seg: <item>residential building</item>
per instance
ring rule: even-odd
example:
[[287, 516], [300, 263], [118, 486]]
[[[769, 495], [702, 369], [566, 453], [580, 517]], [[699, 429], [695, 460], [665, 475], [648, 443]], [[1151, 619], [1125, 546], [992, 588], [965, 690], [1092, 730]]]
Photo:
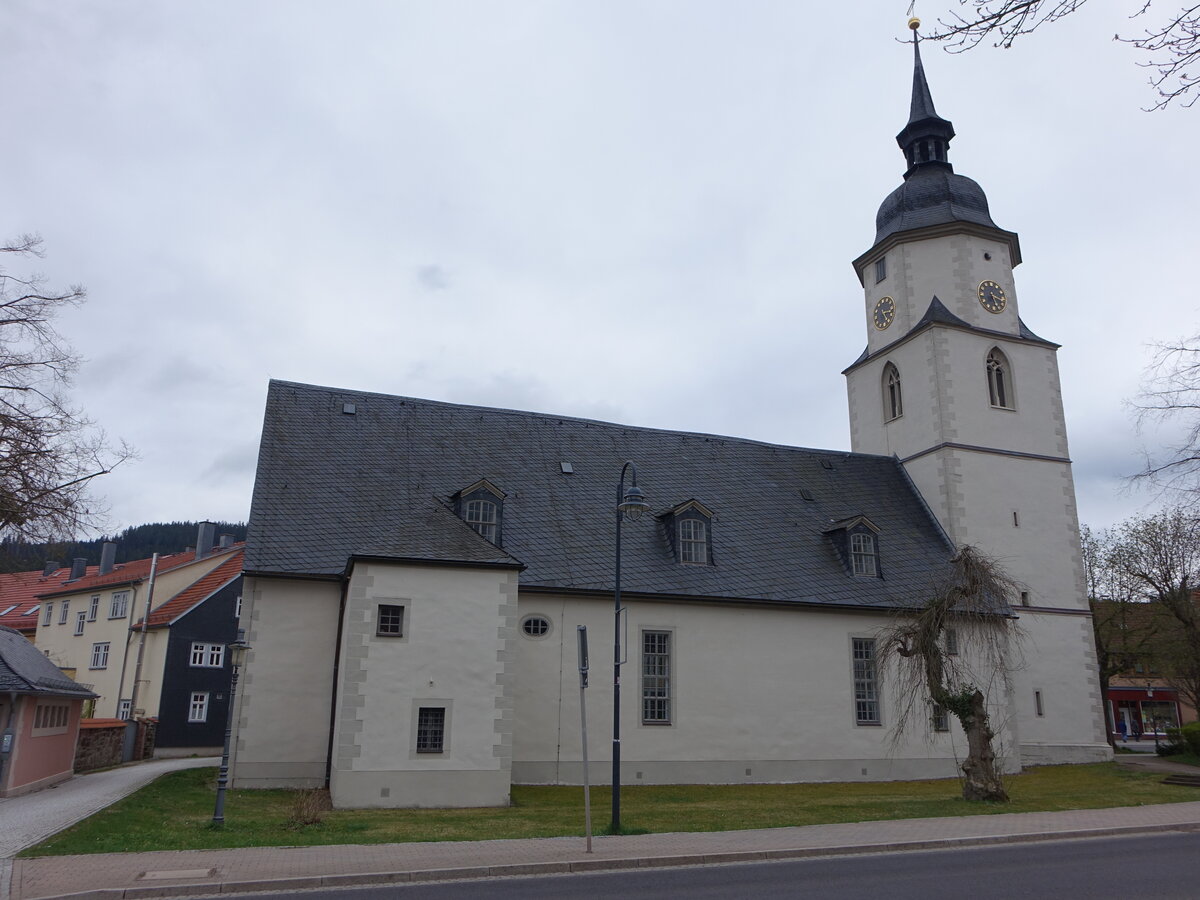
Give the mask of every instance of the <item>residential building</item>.
[[0, 625], [0, 798], [14, 796], [51, 786], [72, 777], [76, 743], [84, 702], [94, 696], [88, 687], [77, 683], [65, 675], [22, 635], [12, 628]]

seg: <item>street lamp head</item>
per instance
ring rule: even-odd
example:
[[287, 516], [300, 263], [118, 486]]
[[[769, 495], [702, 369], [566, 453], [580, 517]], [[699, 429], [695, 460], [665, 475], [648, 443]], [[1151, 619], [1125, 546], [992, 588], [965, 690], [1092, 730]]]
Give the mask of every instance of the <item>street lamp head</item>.
[[231, 663], [235, 667], [240, 667], [244, 663], [247, 652], [251, 649], [251, 645], [245, 640], [245, 633], [244, 629], [239, 628], [237, 634], [237, 639], [228, 645]]
[[641, 489], [634, 483], [626, 489], [622, 500], [618, 507], [619, 512], [627, 519], [631, 521], [636, 521], [650, 508]]

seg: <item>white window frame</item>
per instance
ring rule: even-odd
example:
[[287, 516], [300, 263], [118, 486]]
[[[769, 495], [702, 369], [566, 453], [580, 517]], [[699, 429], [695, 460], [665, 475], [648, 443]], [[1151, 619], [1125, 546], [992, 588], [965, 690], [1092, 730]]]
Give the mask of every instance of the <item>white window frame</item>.
[[224, 657], [225, 645], [217, 643], [192, 642], [191, 649], [190, 667], [222, 668], [224, 664]]
[[81, 610], [77, 613], [74, 633], [76, 636], [83, 635], [87, 619], [86, 618], [86, 611]]
[[89, 669], [107, 669], [111, 642], [106, 641], [93, 643]]
[[641, 634], [641, 724], [657, 726], [673, 724], [673, 686], [672, 682], [673, 656], [673, 631], [660, 629], [644, 629]]
[[861, 532], [855, 532], [850, 535], [850, 551], [852, 572], [854, 576], [871, 577], [876, 577], [878, 572], [876, 543], [873, 535]]
[[488, 541], [495, 543], [497, 534], [498, 516], [498, 505], [493, 501], [485, 499], [474, 499], [466, 501], [465, 522]]
[[875, 638], [851, 637], [851, 654], [855, 720], [857, 726], [878, 726], [882, 725], [876, 643]]
[[70, 599], [66, 599], [62, 601], [60, 612], [58, 625], [62, 625], [67, 623], [69, 619]]
[[122, 619], [127, 617], [130, 595], [130, 590], [114, 591], [110, 599], [109, 619]]
[[209, 692], [191, 692], [189, 702], [188, 723], [207, 723], [209, 707]]
[[689, 517], [679, 519], [677, 523], [677, 532], [679, 544], [680, 562], [685, 564], [700, 565], [708, 565], [708, 534], [707, 523], [702, 519]]
[[242, 609], [243, 595], [238, 594], [235, 601], [234, 616], [235, 620], [240, 620]]
[[132, 699], [123, 699], [119, 701], [117, 713], [117, 718], [124, 720], [128, 720], [131, 718], [132, 710]]
[[51, 601], [45, 603], [43, 611], [43, 615], [42, 626], [48, 626], [51, 624], [53, 616], [53, 602]]
[[101, 597], [98, 593], [90, 597], [87, 619], [90, 622], [94, 622], [97, 618]]

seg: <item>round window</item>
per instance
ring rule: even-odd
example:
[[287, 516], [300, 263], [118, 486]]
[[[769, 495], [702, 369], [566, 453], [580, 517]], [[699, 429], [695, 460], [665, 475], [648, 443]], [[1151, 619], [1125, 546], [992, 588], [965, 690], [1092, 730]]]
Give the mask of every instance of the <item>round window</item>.
[[531, 615], [523, 619], [521, 625], [522, 630], [525, 635], [532, 638], [540, 638], [546, 636], [550, 630], [550, 622], [546, 617], [538, 615]]

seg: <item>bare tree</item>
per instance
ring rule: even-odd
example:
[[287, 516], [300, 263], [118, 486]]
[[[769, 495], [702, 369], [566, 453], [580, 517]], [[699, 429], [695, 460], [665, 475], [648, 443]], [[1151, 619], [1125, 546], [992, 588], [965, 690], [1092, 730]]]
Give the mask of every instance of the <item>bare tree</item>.
[[894, 733], [899, 735], [913, 724], [927, 722], [932, 706], [953, 715], [960, 723], [968, 740], [968, 754], [962, 765], [964, 800], [1007, 801], [993, 746], [995, 735], [989, 712], [989, 696], [1007, 696], [1010, 691], [1016, 626], [1007, 614], [1020, 589], [996, 563], [971, 546], [964, 546], [955, 554], [948, 574], [932, 586], [929, 600], [917, 610], [903, 610], [879, 638], [880, 662], [895, 660], [900, 673], [897, 687], [898, 709]]
[[[1081, 531], [1083, 557], [1102, 694], [1106, 695], [1112, 677], [1133, 669], [1137, 661], [1149, 659], [1157, 654], [1160, 643], [1160, 618], [1145, 598], [1140, 585], [1127, 566], [1120, 536], [1110, 529], [1096, 533], [1084, 525]], [[1108, 722], [1109, 740], [1115, 744], [1112, 734], [1115, 723]]]
[[[1200, 81], [1194, 69], [1200, 60], [1200, 5], [1183, 6], [1163, 17], [1154, 18], [1151, 9], [1153, 0], [1132, 0], [1130, 18], [1152, 23], [1134, 36], [1115, 34], [1113, 39], [1131, 45], [1148, 58], [1137, 64], [1151, 71], [1150, 83], [1158, 98], [1148, 109], [1159, 110], [1178, 100], [1183, 106], [1190, 107], [1200, 96], [1192, 91]], [[1077, 11], [1088, 0], [959, 0], [959, 9], [950, 11], [946, 19], [938, 19], [938, 28], [927, 35], [927, 39], [944, 41], [951, 52], [959, 52], [976, 47], [987, 39], [996, 47], [1008, 48], [1019, 38]]]
[[1182, 425], [1182, 435], [1158, 455], [1147, 453], [1143, 470], [1133, 477], [1151, 484], [1192, 504], [1200, 498], [1200, 334], [1190, 338], [1156, 345], [1156, 350], [1139, 395], [1131, 402], [1140, 428], [1152, 422], [1168, 422]]
[[[87, 489], [92, 480], [133, 455], [127, 446], [110, 449], [104, 434], [67, 401], [66, 391], [80, 359], [53, 326], [54, 317], [62, 310], [80, 304], [86, 296], [82, 287], [73, 286], [64, 291], [47, 290], [41, 276], [20, 277], [0, 266], [0, 537], [16, 537], [34, 541], [59, 539], [77, 535], [100, 524], [103, 509], [88, 500]], [[0, 253], [22, 258], [41, 257], [41, 238], [35, 235], [25, 235], [0, 247]]]
[[1162, 641], [1156, 647], [1154, 657], [1166, 678], [1195, 708], [1200, 708], [1200, 611], [1194, 594], [1200, 574], [1200, 520], [1187, 509], [1178, 507], [1151, 516], [1130, 520], [1119, 527], [1120, 561], [1139, 588], [1143, 597], [1158, 609], [1160, 615], [1156, 630]]

